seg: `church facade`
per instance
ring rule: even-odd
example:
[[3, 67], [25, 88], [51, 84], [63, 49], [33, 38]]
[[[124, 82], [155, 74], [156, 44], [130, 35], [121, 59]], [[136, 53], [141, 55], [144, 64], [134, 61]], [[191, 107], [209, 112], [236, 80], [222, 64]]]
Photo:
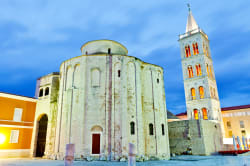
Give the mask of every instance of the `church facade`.
[[[168, 128], [167, 124], [165, 94], [163, 76], [163, 69], [158, 66], [144, 62], [133, 56], [128, 56], [128, 52], [126, 48], [118, 42], [107, 40], [99, 40], [86, 43], [81, 48], [82, 55], [65, 61], [60, 65], [60, 73], [55, 73], [39, 78], [37, 86], [37, 92], [38, 98], [32, 142], [32, 156], [44, 155], [50, 158], [64, 159], [66, 144], [70, 143], [75, 144], [75, 158], [82, 158], [91, 157], [104, 160], [119, 160], [122, 158], [127, 158], [128, 152], [128, 143], [135, 143], [137, 157], [168, 159], [170, 155], [168, 139]], [[47, 125], [46, 138], [41, 140], [39, 134], [42, 130], [41, 125]]]

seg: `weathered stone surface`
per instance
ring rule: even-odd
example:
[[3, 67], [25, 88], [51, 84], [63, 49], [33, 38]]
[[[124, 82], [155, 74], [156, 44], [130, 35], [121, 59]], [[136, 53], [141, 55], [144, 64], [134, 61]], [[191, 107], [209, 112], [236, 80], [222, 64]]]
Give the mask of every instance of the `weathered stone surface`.
[[184, 121], [179, 121], [169, 122], [169, 133], [170, 149], [171, 153], [179, 154], [198, 155], [210, 155], [216, 153], [220, 150], [221, 150], [223, 144], [222, 141], [222, 137], [220, 125], [219, 123], [203, 120], [188, 120]]
[[[69, 143], [75, 144], [75, 156], [87, 156], [100, 159], [105, 159], [101, 156], [104, 156], [111, 160], [119, 160], [128, 155], [128, 142], [135, 144], [137, 155], [152, 156], [163, 159], [169, 159], [170, 155], [169, 150], [165, 95], [163, 75], [163, 69], [158, 66], [146, 63], [134, 57], [126, 55], [127, 51], [125, 47], [118, 43], [113, 41], [103, 41], [98, 41], [86, 43], [82, 48], [84, 55], [70, 59], [62, 63], [60, 69], [60, 84], [58, 92], [51, 93], [53, 100], [40, 99], [38, 102], [37, 114], [46, 113], [50, 120], [48, 127], [48, 140], [46, 143], [45, 155], [58, 155], [59, 160], [65, 153], [65, 145]], [[100, 153], [96, 154], [93, 153], [94, 146], [98, 141], [93, 143], [93, 141], [100, 140]], [[149, 124], [152, 124], [152, 136], [149, 132]], [[132, 132], [130, 128], [134, 128]], [[47, 78], [46, 75], [43, 79]]]

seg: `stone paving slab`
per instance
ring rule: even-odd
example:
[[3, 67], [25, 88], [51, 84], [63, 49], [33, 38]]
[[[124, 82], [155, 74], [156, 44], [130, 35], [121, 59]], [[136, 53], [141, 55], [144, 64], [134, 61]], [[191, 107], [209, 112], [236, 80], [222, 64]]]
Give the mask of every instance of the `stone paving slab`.
[[[138, 162], [135, 164], [138, 166], [250, 166], [250, 156], [179, 156], [171, 158], [171, 160], [162, 161], [158, 161]], [[0, 166], [64, 166], [64, 162], [62, 161], [53, 160], [37, 159], [0, 159]], [[126, 162], [116, 162], [94, 161], [90, 162], [84, 161], [75, 161], [73, 166], [126, 166], [129, 164]]]

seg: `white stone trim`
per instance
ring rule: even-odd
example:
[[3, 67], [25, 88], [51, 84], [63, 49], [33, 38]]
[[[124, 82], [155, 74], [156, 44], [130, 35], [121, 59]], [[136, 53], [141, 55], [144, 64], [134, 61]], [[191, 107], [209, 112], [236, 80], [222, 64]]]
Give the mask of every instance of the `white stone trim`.
[[31, 150], [29, 149], [2, 149], [4, 150], [0, 150], [0, 153], [4, 152], [2, 153], [16, 152], [28, 152]]
[[33, 126], [28, 126], [14, 125], [4, 125], [0, 124], [0, 127], [5, 127], [18, 128], [26, 128], [33, 129]]
[[0, 92], [0, 97], [2, 97], [14, 99], [20, 100], [33, 102], [37, 102], [37, 99], [27, 97], [23, 96], [15, 95], [16, 94], [11, 94]]
[[[1, 121], [6, 122], [18, 122], [16, 121], [10, 120], [6, 120], [0, 119], [0, 123]], [[32, 123], [34, 122], [23, 121], [21, 121], [19, 122], [17, 123]]]

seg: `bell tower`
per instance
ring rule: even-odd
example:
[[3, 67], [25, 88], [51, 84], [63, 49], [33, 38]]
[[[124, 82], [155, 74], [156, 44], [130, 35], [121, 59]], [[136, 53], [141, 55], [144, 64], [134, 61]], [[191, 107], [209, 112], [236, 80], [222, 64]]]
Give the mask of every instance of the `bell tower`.
[[179, 36], [179, 41], [181, 52], [181, 58], [184, 84], [186, 105], [187, 109], [187, 115], [189, 120], [194, 119], [200, 119], [209, 120], [221, 123], [222, 121], [221, 110], [216, 81], [213, 66], [212, 58], [210, 52], [208, 36], [206, 34], [198, 25], [193, 17], [192, 12], [189, 4], [188, 6], [189, 10], [186, 28], [186, 32]]

